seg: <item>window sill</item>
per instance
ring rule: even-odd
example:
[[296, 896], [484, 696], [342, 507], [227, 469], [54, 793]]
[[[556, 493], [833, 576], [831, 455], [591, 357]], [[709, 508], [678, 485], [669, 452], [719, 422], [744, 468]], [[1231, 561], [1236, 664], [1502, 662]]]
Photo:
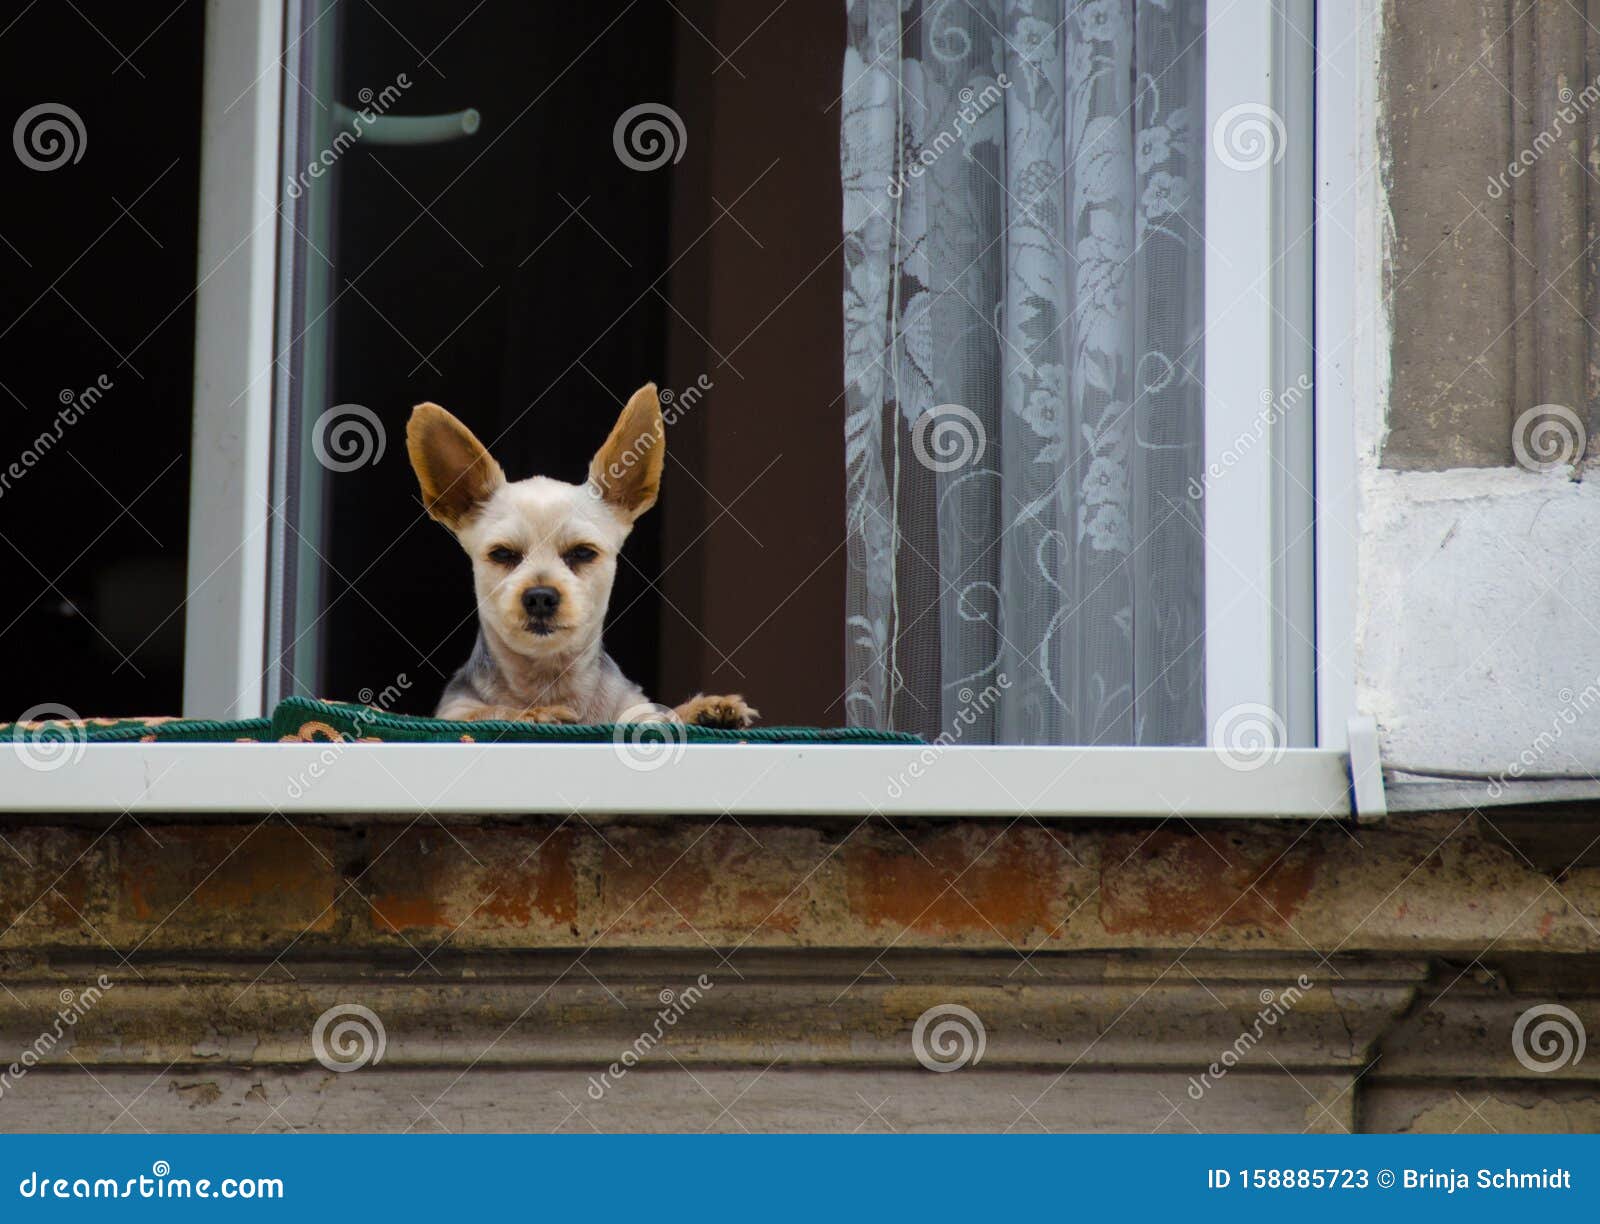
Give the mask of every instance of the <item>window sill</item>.
[[650, 760], [611, 745], [471, 745], [153, 744], [84, 745], [78, 754], [45, 771], [16, 753], [0, 755], [0, 811], [26, 813], [462, 813], [698, 814], [973, 817], [1206, 818], [1349, 818], [1354, 814], [1349, 759], [1344, 752], [1293, 748], [1251, 770], [1207, 748], [840, 746], [795, 745], [677, 746]]

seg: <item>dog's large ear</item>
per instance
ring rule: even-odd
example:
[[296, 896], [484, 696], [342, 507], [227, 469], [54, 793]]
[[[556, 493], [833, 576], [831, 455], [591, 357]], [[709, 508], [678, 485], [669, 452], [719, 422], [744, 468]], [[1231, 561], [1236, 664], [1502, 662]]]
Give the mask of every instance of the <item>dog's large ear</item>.
[[634, 393], [623, 409], [607, 440], [591, 461], [589, 472], [589, 488], [631, 522], [653, 506], [658, 496], [665, 455], [664, 428], [656, 385], [649, 382]]
[[430, 516], [455, 531], [505, 483], [504, 471], [467, 427], [443, 408], [431, 402], [416, 405], [406, 427], [407, 452], [419, 482], [424, 504]]

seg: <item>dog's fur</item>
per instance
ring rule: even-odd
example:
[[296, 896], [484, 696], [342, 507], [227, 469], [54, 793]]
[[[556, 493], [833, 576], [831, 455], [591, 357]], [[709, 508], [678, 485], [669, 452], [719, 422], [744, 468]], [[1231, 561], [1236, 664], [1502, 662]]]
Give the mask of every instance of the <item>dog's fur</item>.
[[[592, 723], [648, 720], [664, 716], [604, 651], [601, 637], [620, 550], [635, 521], [657, 501], [665, 455], [664, 432], [656, 386], [651, 382], [632, 395], [590, 467], [586, 484], [574, 485], [540, 476], [512, 483], [467, 426], [435, 403], [417, 405], [407, 425], [407, 447], [428, 514], [454, 533], [472, 561], [480, 630], [472, 655], [447, 684], [436, 712], [439, 718], [466, 720], [499, 718], [543, 722]], [[671, 712], [682, 721], [704, 726], [747, 728], [759, 714], [738, 696], [697, 696]]]

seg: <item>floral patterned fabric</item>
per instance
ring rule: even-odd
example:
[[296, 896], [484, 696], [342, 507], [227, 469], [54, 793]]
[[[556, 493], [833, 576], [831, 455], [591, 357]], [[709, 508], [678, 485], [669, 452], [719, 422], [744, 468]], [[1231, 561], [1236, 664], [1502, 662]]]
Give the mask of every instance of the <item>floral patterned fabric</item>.
[[546, 742], [636, 744], [660, 742], [671, 744], [911, 744], [920, 742], [914, 734], [860, 728], [756, 727], [737, 731], [667, 723], [573, 725], [497, 720], [466, 722], [390, 713], [373, 706], [293, 696], [278, 703], [271, 717], [239, 720], [194, 720], [168, 716], [115, 718], [47, 719], [0, 723], [0, 739], [11, 739], [14, 748], [37, 768], [51, 768], [72, 758], [85, 744], [179, 742], [204, 743], [531, 743]]
[[849, 718], [854, 724], [996, 743], [1179, 744], [1203, 742], [1203, 509], [1188, 491], [1202, 464], [1204, 0], [849, 0], [841, 143], [844, 202]]

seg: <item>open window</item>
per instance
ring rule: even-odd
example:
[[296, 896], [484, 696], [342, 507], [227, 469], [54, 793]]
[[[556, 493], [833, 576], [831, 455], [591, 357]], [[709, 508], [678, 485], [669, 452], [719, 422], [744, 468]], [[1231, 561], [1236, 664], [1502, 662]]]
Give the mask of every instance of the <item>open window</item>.
[[[743, 690], [774, 723], [877, 726], [921, 732], [929, 749], [689, 751], [650, 785], [598, 766], [606, 747], [491, 751], [446, 790], [431, 748], [351, 753], [318, 805], [505, 807], [525, 751], [584, 753], [584, 794], [516, 795], [516, 806], [703, 810], [713, 802], [759, 810], [1348, 814], [1348, 527], [1322, 521], [1319, 472], [1351, 447], [1334, 352], [1317, 347], [1312, 272], [1326, 273], [1318, 187], [1337, 206], [1340, 83], [1319, 78], [1317, 45], [1348, 35], [1307, 0], [1256, 6], [1121, 0], [1069, 5], [851, 3], [757, 11], [723, 0], [688, 5], [487, 7], [467, 19], [426, 4], [289, 4], [218, 10], [209, 27], [185, 714], [254, 716], [294, 693], [387, 704], [392, 713], [427, 713], [475, 636], [470, 575], [455, 543], [421, 515], [402, 440], [410, 405], [431, 398], [467, 420], [512, 475], [577, 479], [631, 389], [653, 378], [670, 401], [665, 496], [628, 545], [606, 639], [624, 671], [669, 703], [698, 690]], [[1159, 758], [1165, 798], [1129, 781]], [[929, 752], [940, 758], [938, 786], [905, 786], [925, 771]]]

